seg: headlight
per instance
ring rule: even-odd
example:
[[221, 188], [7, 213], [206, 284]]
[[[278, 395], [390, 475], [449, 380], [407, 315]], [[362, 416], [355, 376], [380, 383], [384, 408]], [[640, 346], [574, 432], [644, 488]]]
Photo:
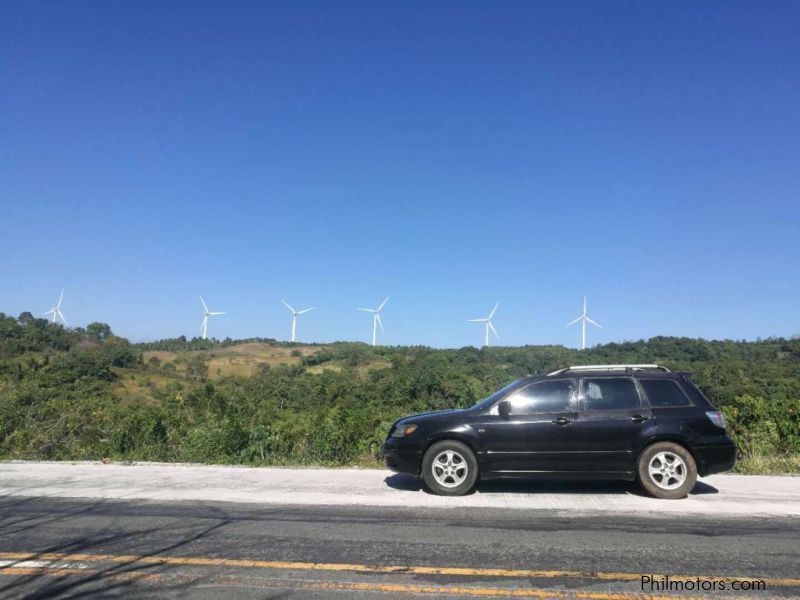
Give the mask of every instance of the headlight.
[[392, 437], [403, 437], [409, 435], [414, 432], [417, 428], [417, 424], [403, 424], [398, 426], [392, 434]]

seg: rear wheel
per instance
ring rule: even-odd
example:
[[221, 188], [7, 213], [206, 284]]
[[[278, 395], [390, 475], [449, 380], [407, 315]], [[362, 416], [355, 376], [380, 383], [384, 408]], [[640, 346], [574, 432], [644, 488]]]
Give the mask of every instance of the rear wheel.
[[433, 444], [425, 453], [422, 463], [422, 477], [429, 489], [438, 495], [457, 496], [465, 494], [473, 488], [478, 476], [478, 465], [474, 454], [469, 447], [462, 443], [454, 440], [446, 440]]
[[687, 449], [680, 445], [672, 442], [660, 442], [647, 447], [640, 455], [637, 468], [638, 480], [646, 492], [655, 497], [665, 499], [676, 499], [685, 498], [695, 485], [697, 477], [697, 470], [695, 461]]

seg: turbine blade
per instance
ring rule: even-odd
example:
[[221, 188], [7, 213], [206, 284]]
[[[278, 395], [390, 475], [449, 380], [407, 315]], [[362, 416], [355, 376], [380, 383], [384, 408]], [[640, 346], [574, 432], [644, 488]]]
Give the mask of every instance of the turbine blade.
[[209, 316], [222, 315], [226, 314], [226, 312], [209, 312], [208, 314]]
[[373, 309], [365, 308], [359, 308], [356, 310], [372, 313], [378, 312]]
[[604, 328], [602, 326], [588, 317], [585, 317], [587, 322], [588, 322], [600, 328]]
[[67, 320], [65, 318], [63, 314], [59, 309], [57, 312], [57, 313], [65, 325], [67, 324]]
[[295, 311], [292, 306], [288, 304], [285, 300], [281, 300], [284, 305], [293, 313], [295, 313]]
[[485, 318], [480, 318], [482, 319], [471, 319], [466, 321], [471, 322], [482, 322], [480, 323], [486, 322], [489, 320]]
[[64, 293], [64, 289], [62, 287], [61, 293], [57, 307], [60, 308], [63, 300]]
[[208, 308], [202, 296], [200, 294], [199, 298], [203, 306], [205, 311], [208, 312]]
[[500, 339], [498, 334], [493, 325], [491, 322], [492, 321], [487, 321], [489, 327], [494, 334], [497, 340], [498, 339], [499, 340]]
[[388, 295], [385, 299], [376, 310], [376, 312], [379, 312], [385, 305], [388, 301], [389, 300], [389, 296]]
[[315, 310], [316, 306], [311, 308], [301, 310], [296, 313], [298, 315], [304, 314], [309, 312]]
[[376, 318], [382, 332], [384, 331], [384, 327], [383, 327], [379, 312], [377, 310], [375, 313], [375, 318]]
[[487, 319], [487, 320], [492, 318], [494, 315], [499, 305], [499, 301], [494, 307], [491, 312]]
[[208, 317], [206, 316], [204, 316], [200, 327], [199, 330], [200, 331], [202, 332], [205, 325], [206, 325]]
[[47, 315], [52, 314], [55, 312], [55, 309], [51, 309], [44, 313], [43, 312], [43, 316]]
[[580, 321], [585, 317], [581, 316], [566, 324], [565, 327], [568, 327]]

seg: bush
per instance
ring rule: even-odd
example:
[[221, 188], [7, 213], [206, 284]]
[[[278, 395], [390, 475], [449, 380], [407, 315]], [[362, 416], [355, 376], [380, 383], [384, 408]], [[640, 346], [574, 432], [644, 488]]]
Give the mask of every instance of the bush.
[[[780, 339], [749, 343], [666, 338], [606, 345], [581, 352], [557, 346], [442, 350], [420, 347], [400, 348], [372, 347], [356, 343], [335, 343], [293, 365], [260, 365], [252, 377], [209, 377], [206, 350], [236, 343], [230, 340], [171, 340], [135, 347], [98, 324], [84, 331], [68, 329], [25, 314], [16, 319], [0, 314], [0, 458], [97, 459], [110, 456], [116, 459], [258, 464], [377, 464], [380, 444], [393, 420], [412, 413], [469, 406], [506, 383], [521, 376], [570, 364], [609, 362], [656, 362], [696, 372], [695, 381], [725, 413], [742, 454], [738, 469], [750, 472], [798, 471], [800, 451], [800, 340]], [[188, 352], [167, 363], [142, 360], [142, 349], [174, 349]], [[306, 367], [334, 362], [335, 368], [311, 373]]]

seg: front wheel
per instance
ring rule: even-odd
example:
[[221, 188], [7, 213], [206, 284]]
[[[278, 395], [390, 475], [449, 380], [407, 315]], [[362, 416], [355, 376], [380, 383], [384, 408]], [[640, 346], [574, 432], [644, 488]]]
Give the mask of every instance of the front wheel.
[[465, 494], [473, 488], [478, 476], [478, 465], [474, 454], [469, 447], [460, 442], [452, 440], [445, 440], [434, 444], [428, 449], [423, 458], [422, 465], [422, 477], [429, 489], [438, 495], [457, 496]]
[[647, 447], [640, 455], [637, 468], [638, 480], [646, 492], [655, 497], [665, 499], [676, 499], [685, 498], [695, 485], [697, 477], [697, 469], [695, 461], [687, 449], [680, 445], [672, 442], [660, 442]]

